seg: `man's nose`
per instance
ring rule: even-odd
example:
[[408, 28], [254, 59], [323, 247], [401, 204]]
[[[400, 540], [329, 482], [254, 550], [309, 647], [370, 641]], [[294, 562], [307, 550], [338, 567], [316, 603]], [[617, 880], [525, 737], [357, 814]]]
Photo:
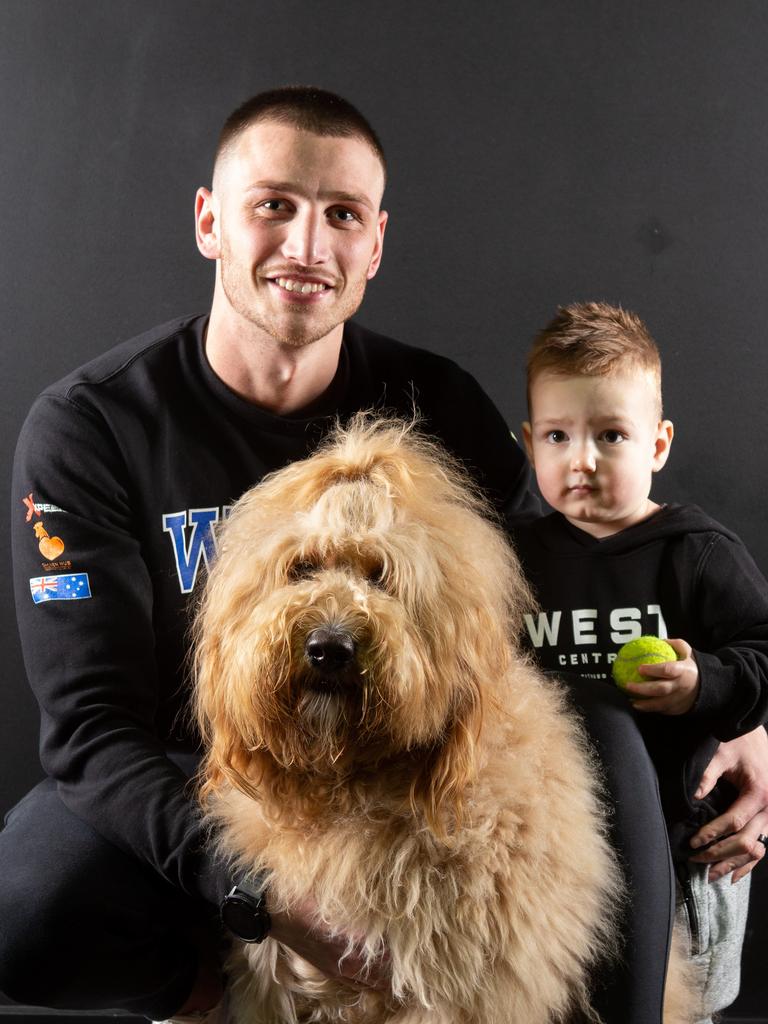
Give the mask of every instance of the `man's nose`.
[[325, 263], [329, 257], [329, 244], [328, 233], [330, 229], [322, 214], [308, 208], [296, 212], [288, 224], [282, 248], [285, 257], [307, 266]]
[[571, 467], [573, 471], [592, 473], [596, 470], [596, 456], [594, 445], [588, 441], [577, 445], [573, 448], [571, 458]]

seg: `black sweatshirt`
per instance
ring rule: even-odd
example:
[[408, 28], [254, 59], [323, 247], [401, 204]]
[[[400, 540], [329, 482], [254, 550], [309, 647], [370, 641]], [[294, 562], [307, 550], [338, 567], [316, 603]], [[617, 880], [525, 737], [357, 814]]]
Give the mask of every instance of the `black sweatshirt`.
[[202, 850], [198, 814], [185, 788], [186, 777], [165, 754], [196, 751], [199, 739], [187, 716], [188, 674], [185, 665], [191, 594], [215, 552], [215, 525], [240, 494], [265, 474], [309, 454], [336, 419], [372, 407], [408, 417], [418, 408], [425, 428], [464, 462], [503, 515], [512, 516], [536, 506], [529, 492], [527, 464], [499, 414], [475, 380], [448, 359], [384, 338], [351, 323], [345, 326], [339, 369], [327, 392], [309, 408], [293, 416], [275, 416], [235, 395], [211, 370], [204, 355], [205, 316], [165, 324], [102, 355], [46, 390], [35, 402], [19, 437], [14, 470], [12, 521], [16, 603], [26, 669], [41, 710], [41, 763], [57, 781], [64, 802], [108, 840], [140, 859], [187, 893], [217, 902], [227, 881]]
[[692, 646], [700, 675], [700, 691], [694, 708], [684, 716], [636, 713], [658, 773], [665, 810], [678, 850], [695, 829], [728, 802], [730, 793], [703, 804], [691, 799], [718, 740], [728, 740], [752, 730], [768, 719], [768, 585], [738, 537], [695, 506], [669, 505], [658, 510], [651, 518], [600, 540], [573, 526], [557, 512], [514, 530], [516, 548], [542, 608], [540, 612], [527, 618], [528, 642], [539, 663], [546, 669], [602, 679], [611, 684], [611, 664], [622, 644], [643, 634], [683, 639]]

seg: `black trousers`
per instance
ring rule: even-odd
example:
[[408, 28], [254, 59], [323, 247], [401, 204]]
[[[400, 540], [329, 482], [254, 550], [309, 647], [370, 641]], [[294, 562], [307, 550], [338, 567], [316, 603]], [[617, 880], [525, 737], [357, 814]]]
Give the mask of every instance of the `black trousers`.
[[659, 1024], [662, 1020], [664, 982], [674, 919], [674, 874], [656, 773], [627, 700], [619, 690], [599, 680], [592, 682], [562, 675], [571, 692], [572, 704], [581, 716], [602, 763], [605, 783], [612, 802], [611, 840], [622, 865], [630, 895], [623, 917], [624, 946], [618, 963], [605, 965], [595, 981], [594, 1006], [607, 1024]]
[[[108, 843], [63, 805], [54, 782], [47, 779], [33, 790], [9, 813], [0, 841], [0, 991], [18, 1002], [67, 1009], [118, 1008], [159, 1020], [172, 1015], [185, 1001], [197, 971], [196, 929], [217, 927], [212, 909], [186, 898], [158, 875]], [[661, 1024], [664, 981], [673, 913], [673, 875], [655, 773], [624, 697], [603, 683], [586, 684], [579, 680], [571, 685], [574, 706], [582, 716], [604, 764], [608, 789], [613, 799], [612, 835], [627, 876], [631, 895], [624, 921], [625, 945], [619, 962], [605, 966], [595, 980], [595, 1005], [607, 1024]]]
[[182, 1005], [190, 991], [197, 971], [196, 930], [210, 922], [210, 908], [187, 898], [152, 870], [107, 842], [62, 803], [54, 780], [43, 780], [8, 815], [0, 839], [0, 990], [17, 1002], [63, 1009], [121, 1009], [162, 1021]]

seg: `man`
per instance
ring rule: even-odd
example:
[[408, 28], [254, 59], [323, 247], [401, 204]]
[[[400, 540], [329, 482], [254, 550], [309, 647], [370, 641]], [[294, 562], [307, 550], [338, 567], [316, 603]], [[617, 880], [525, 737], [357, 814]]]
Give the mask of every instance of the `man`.
[[[337, 416], [372, 407], [407, 415], [418, 407], [425, 427], [462, 459], [502, 513], [512, 518], [531, 511], [526, 463], [494, 407], [472, 378], [446, 359], [396, 343], [349, 323], [380, 263], [387, 216], [381, 206], [386, 171], [380, 143], [362, 115], [340, 98], [314, 89], [288, 89], [257, 96], [229, 117], [220, 138], [211, 190], [199, 189], [196, 202], [197, 246], [217, 267], [211, 315], [175, 321], [107, 353], [50, 388], [36, 401], [20, 437], [14, 474], [14, 546], [17, 607], [27, 669], [42, 710], [41, 757], [49, 777], [14, 809], [0, 838], [0, 988], [20, 1001], [64, 1007], [120, 1007], [156, 1018], [212, 1007], [220, 995], [214, 917], [236, 878], [206, 851], [186, 779], [195, 766], [196, 738], [186, 718], [185, 644], [189, 597], [215, 553], [215, 526], [235, 499], [262, 475], [310, 452]], [[232, 897], [249, 920], [227, 918], [232, 928], [279, 937], [328, 972], [358, 973], [354, 956], [338, 963], [341, 947], [311, 926], [312, 908], [293, 918], [267, 913], [270, 899], [246, 887]], [[386, 985], [386, 964], [364, 983]], [[743, 770], [743, 760], [733, 756], [733, 772]]]

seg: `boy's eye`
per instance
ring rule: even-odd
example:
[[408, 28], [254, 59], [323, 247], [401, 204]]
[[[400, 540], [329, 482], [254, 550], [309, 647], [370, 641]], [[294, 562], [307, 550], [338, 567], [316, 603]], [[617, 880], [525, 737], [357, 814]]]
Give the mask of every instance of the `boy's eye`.
[[547, 433], [546, 438], [547, 442], [554, 444], [560, 444], [567, 440], [567, 434], [561, 430], [552, 430]]
[[621, 443], [625, 440], [625, 436], [618, 430], [610, 429], [604, 431], [601, 436], [601, 439], [606, 443], [610, 445], [616, 445]]

